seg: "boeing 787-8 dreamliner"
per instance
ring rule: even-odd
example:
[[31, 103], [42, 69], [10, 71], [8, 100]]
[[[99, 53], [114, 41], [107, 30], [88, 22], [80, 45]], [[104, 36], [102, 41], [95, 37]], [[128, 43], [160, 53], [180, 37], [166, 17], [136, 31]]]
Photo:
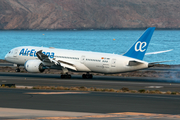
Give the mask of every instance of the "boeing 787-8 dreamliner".
[[90, 72], [109, 73], [116, 73], [127, 72], [142, 69], [147, 68], [152, 65], [151, 64], [147, 62], [143, 61], [143, 59], [147, 49], [153, 33], [155, 29], [155, 27], [151, 27], [146, 30], [142, 35], [132, 46], [129, 50], [122, 55], [105, 53], [84, 51], [70, 50], [51, 48], [42, 47], [26, 46], [17, 47], [13, 49], [5, 56], [5, 60], [12, 63], [17, 64], [18, 68], [15, 71], [20, 72], [19, 66], [24, 64], [24, 68], [29, 72], [43, 72], [45, 69], [50, 68], [55, 69], [59, 69], [63, 71], [61, 78], [71, 78], [71, 74], [68, 74], [68, 70], [86, 72], [87, 74], [83, 74], [82, 77], [85, 78], [93, 78], [92, 74], [89, 74]]

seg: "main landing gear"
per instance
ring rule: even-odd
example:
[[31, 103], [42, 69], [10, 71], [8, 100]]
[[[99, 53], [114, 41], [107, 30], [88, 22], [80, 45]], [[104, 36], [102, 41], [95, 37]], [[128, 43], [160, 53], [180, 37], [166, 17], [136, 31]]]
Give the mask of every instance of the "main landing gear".
[[88, 71], [87, 74], [83, 74], [82, 77], [84, 79], [92, 79], [93, 77], [93, 75], [91, 73], [90, 75]]
[[62, 73], [61, 78], [64, 79], [70, 79], [71, 77], [70, 73], [69, 75], [68, 73], [68, 69], [66, 68], [62, 68]]
[[17, 69], [14, 71], [19, 72], [20, 72], [20, 68], [18, 67], [21, 65], [17, 65]]
[[[66, 68], [62, 68], [62, 72], [61, 77], [63, 79], [71, 79], [71, 76], [72, 75], [68, 74], [68, 69]], [[87, 73], [82, 75], [82, 78], [85, 79], [92, 79], [93, 77], [93, 75], [91, 73], [90, 75], [88, 71]]]
[[62, 80], [63, 78], [68, 79], [72, 78], [71, 77], [71, 75], [67, 73], [66, 74], [62, 74], [61, 76]]

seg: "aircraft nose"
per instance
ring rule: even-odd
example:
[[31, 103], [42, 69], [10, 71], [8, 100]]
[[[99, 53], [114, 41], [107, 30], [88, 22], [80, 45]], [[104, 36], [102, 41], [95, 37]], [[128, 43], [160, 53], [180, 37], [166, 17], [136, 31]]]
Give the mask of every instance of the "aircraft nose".
[[7, 53], [5, 56], [5, 60], [7, 60]]
[[8, 61], [9, 54], [8, 52], [5, 56], [5, 60]]

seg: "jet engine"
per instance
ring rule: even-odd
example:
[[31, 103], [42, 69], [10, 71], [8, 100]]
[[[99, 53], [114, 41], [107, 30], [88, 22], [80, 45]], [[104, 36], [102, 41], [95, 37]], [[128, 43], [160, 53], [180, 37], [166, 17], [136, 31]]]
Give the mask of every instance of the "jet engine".
[[41, 61], [39, 60], [29, 60], [25, 62], [24, 66], [26, 71], [29, 72], [35, 72], [33, 73], [39, 72], [43, 72], [45, 69]]

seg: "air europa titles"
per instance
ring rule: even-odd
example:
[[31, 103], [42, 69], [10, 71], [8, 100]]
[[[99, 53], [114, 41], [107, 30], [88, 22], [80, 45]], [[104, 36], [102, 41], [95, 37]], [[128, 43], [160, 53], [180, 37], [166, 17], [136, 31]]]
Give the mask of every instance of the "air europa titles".
[[[37, 57], [36, 52], [38, 52], [34, 50], [36, 49], [30, 49], [32, 50], [24, 49], [24, 48], [20, 51], [19, 55], [27, 56], [36, 57]], [[51, 58], [54, 58], [54, 52], [41, 52]]]

